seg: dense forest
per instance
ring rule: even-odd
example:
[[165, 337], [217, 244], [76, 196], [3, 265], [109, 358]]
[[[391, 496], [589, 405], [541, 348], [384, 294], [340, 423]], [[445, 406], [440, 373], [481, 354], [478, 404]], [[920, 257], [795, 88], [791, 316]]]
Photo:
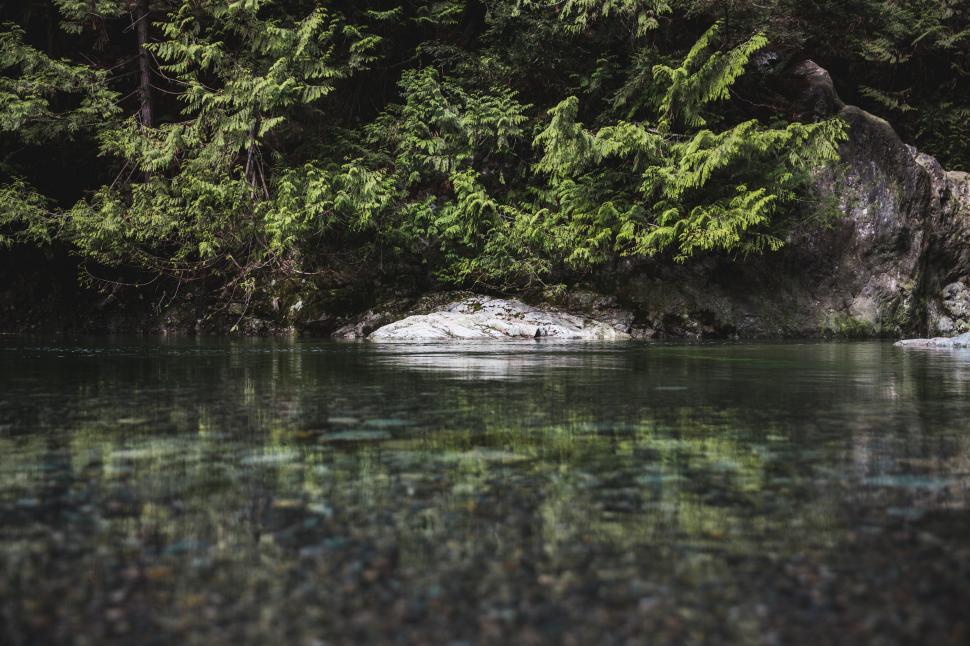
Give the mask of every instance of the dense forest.
[[970, 169], [970, 0], [357, 0], [22, 0], [0, 8], [0, 246], [6, 265], [41, 274], [66, 266], [80, 285], [110, 293], [140, 285], [157, 300], [192, 297], [209, 309], [231, 303], [280, 309], [313, 298], [331, 307], [351, 308], [394, 293], [453, 288], [547, 294], [634, 262], [682, 263], [706, 254], [739, 261], [780, 249], [792, 228], [819, 225], [839, 214], [812, 190], [812, 174], [838, 163], [845, 122], [795, 107], [785, 89], [793, 65], [810, 58], [830, 72], [843, 98], [889, 120], [906, 140], [952, 169]]

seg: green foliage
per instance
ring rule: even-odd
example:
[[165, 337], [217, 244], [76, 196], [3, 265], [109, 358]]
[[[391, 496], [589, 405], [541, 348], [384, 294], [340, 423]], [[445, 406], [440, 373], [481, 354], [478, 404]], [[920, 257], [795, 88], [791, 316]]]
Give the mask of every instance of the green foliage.
[[[6, 9], [0, 43], [0, 134], [6, 151], [0, 166], [0, 243], [64, 244], [86, 262], [216, 285], [223, 295], [254, 292], [283, 280], [312, 278], [323, 291], [392, 284], [482, 286], [498, 289], [545, 289], [595, 272], [612, 271], [625, 259], [683, 262], [706, 253], [737, 257], [779, 249], [792, 225], [812, 212], [811, 173], [835, 161], [845, 128], [838, 120], [800, 123], [772, 91], [770, 73], [750, 63], [772, 41], [791, 51], [814, 39], [805, 26], [828, 24], [792, 0], [766, 0], [762, 10], [736, 0], [570, 0], [553, 4], [529, 0], [309, 3], [296, 0], [153, 0], [140, 4], [107, 0], [55, 0], [56, 20], [35, 34], [37, 20]], [[960, 0], [949, 0], [920, 18], [925, 36], [882, 27], [866, 42], [855, 36], [831, 51], [863, 53], [879, 69], [911, 65], [922, 50], [962, 52]], [[920, 113], [919, 127], [959, 134], [970, 101], [939, 102], [931, 111], [906, 87], [885, 84], [877, 74], [865, 95], [902, 114]], [[68, 142], [96, 142], [100, 161], [67, 189], [41, 163]], [[851, 6], [890, 6], [888, 0], [851, 0]], [[833, 21], [849, 10], [824, 1]], [[143, 102], [150, 100], [154, 118], [138, 118]], [[879, 12], [871, 24], [897, 25]], [[907, 37], [913, 57], [897, 53]], [[135, 20], [144, 32], [133, 46]]]
[[766, 33], [779, 53], [795, 52], [794, 56], [811, 58], [832, 72], [843, 99], [889, 119], [904, 139], [940, 159], [946, 168], [970, 169], [970, 143], [967, 122], [970, 95], [970, 0], [792, 0], [764, 0], [754, 3], [743, 0], [677, 0], [674, 7], [690, 17], [717, 16], [731, 26], [730, 38], [740, 38], [747, 32]]
[[408, 171], [408, 181], [416, 180], [423, 173], [449, 174], [492, 155], [502, 155], [508, 152], [513, 141], [522, 137], [526, 106], [517, 101], [513, 89], [493, 86], [488, 93], [467, 92], [454, 80], [440, 80], [439, 75], [432, 67], [404, 73], [400, 86], [405, 99], [400, 109], [394, 109], [376, 124], [369, 134], [376, 140], [391, 121], [397, 121], [397, 137], [395, 154], [397, 168]]
[[902, 127], [951, 167], [970, 168], [970, 71], [970, 5], [964, 0], [913, 0], [902, 3], [884, 0], [874, 3], [872, 10], [878, 26], [855, 42], [855, 48], [869, 72], [859, 86], [861, 94], [880, 112], [891, 115], [894, 122]]
[[[33, 144], [73, 137], [98, 125], [111, 121], [118, 113], [115, 103], [117, 95], [105, 86], [105, 73], [90, 67], [52, 58], [25, 43], [25, 31], [17, 25], [0, 23], [0, 133], [13, 133], [24, 143]], [[59, 108], [60, 103], [70, 107]]]
[[322, 169], [311, 164], [298, 168], [289, 169], [276, 181], [273, 200], [264, 202], [263, 217], [271, 251], [281, 252], [298, 247], [301, 243], [314, 238], [334, 227], [355, 231], [373, 229], [377, 221], [387, 210], [394, 196], [394, 185], [383, 172], [370, 170], [360, 165], [360, 160], [353, 160], [336, 168]]
[[[467, 90], [456, 79], [444, 78], [431, 67], [405, 74], [401, 83], [404, 102], [376, 120], [369, 132], [372, 144], [384, 144], [384, 178], [395, 184], [393, 200], [379, 202], [387, 211], [381, 222], [413, 252], [434, 251], [437, 278], [447, 283], [521, 287], [542, 284], [556, 266], [585, 272], [621, 256], [651, 256], [668, 251], [680, 262], [700, 252], [754, 253], [775, 250], [782, 245], [775, 216], [804, 190], [809, 171], [837, 160], [837, 145], [845, 136], [841, 121], [769, 127], [749, 119], [721, 132], [699, 129], [712, 102], [725, 99], [752, 54], [766, 42], [758, 35], [724, 52], [715, 46], [719, 26], [714, 25], [677, 66], [656, 66], [657, 110], [654, 123], [621, 121], [590, 132], [579, 120], [580, 99], [570, 96], [548, 111], [549, 121], [534, 137], [535, 162], [527, 169], [510, 164], [518, 150], [528, 109], [508, 89], [492, 88], [487, 95]], [[506, 173], [518, 182], [508, 185]]]
[[[453, 79], [443, 78], [432, 67], [405, 73], [401, 82], [403, 105], [393, 106], [365, 131], [371, 144], [384, 148], [389, 167], [388, 176], [395, 186], [396, 198], [383, 222], [383, 235], [414, 253], [433, 252], [441, 260], [434, 272], [440, 280], [451, 283], [511, 284], [536, 281], [546, 266], [538, 259], [517, 257], [516, 207], [498, 203], [481, 183], [484, 177], [501, 188], [506, 182], [503, 174], [525, 136], [527, 105], [521, 104], [509, 87], [492, 87], [488, 93], [467, 90]], [[443, 187], [449, 187], [444, 195], [436, 195]]]
[[50, 200], [30, 186], [10, 159], [14, 151], [50, 144], [62, 144], [91, 133], [95, 127], [113, 123], [119, 112], [116, 105], [117, 95], [105, 85], [106, 74], [89, 66], [74, 64], [66, 60], [52, 58], [25, 42], [25, 31], [16, 24], [0, 23], [0, 141], [10, 144], [9, 153], [0, 158], [0, 246], [6, 246], [15, 240], [36, 244], [48, 244], [63, 224], [63, 219], [56, 219], [50, 211]]
[[715, 251], [745, 254], [776, 250], [784, 243], [771, 229], [780, 206], [790, 206], [798, 191], [805, 188], [807, 172], [838, 159], [837, 145], [845, 136], [843, 124], [837, 120], [808, 124], [793, 123], [783, 128], [769, 128], [751, 119], [719, 133], [706, 129], [686, 134], [670, 134], [675, 127], [694, 128], [707, 124], [701, 110], [713, 100], [728, 98], [731, 85], [739, 77], [751, 55], [766, 43], [759, 35], [726, 52], [710, 51], [719, 29], [717, 24], [700, 39], [677, 67], [657, 66], [654, 74], [666, 89], [659, 102], [657, 125], [620, 122], [591, 134], [577, 122], [578, 100], [572, 96], [550, 111], [550, 123], [534, 142], [544, 153], [535, 168], [549, 175], [555, 189], [552, 204], [569, 216], [556, 224], [577, 229], [574, 239], [581, 242], [566, 259], [573, 264], [602, 262], [608, 249], [628, 255], [651, 255], [671, 249], [675, 259], [682, 262], [699, 252]]
[[[21, 241], [25, 240], [35, 244], [43, 244], [51, 242], [51, 232], [49, 226], [50, 213], [46, 199], [28, 186], [21, 180], [14, 180], [4, 185], [0, 185], [0, 247], [8, 246], [16, 239]], [[12, 234], [4, 235], [4, 230], [12, 230]]]
[[[613, 19], [615, 24], [620, 23], [630, 33], [638, 37], [643, 36], [659, 27], [659, 18], [671, 12], [671, 3], [667, 0], [565, 0], [557, 5], [561, 26], [568, 32], [577, 33], [583, 32], [598, 22]], [[537, 0], [520, 0], [523, 6], [542, 6], [547, 4]]]
[[768, 41], [764, 34], [757, 34], [742, 44], [725, 52], [713, 49], [722, 25], [716, 23], [696, 43], [682, 62], [676, 68], [657, 64], [653, 69], [654, 79], [667, 88], [660, 102], [659, 110], [661, 117], [658, 125], [663, 131], [676, 130], [682, 124], [687, 127], [693, 128], [708, 125], [701, 112], [711, 102], [728, 99], [730, 88], [743, 73], [750, 58], [753, 54], [767, 45]]
[[377, 40], [319, 8], [302, 17], [264, 15], [265, 2], [210, 2], [203, 5], [187, 0], [157, 25], [163, 39], [151, 45], [162, 75], [176, 85], [182, 107], [177, 119], [154, 128], [140, 127], [134, 119], [101, 134], [102, 154], [120, 158], [141, 181], [101, 188], [91, 199], [78, 203], [71, 211], [70, 239], [83, 254], [107, 264], [130, 263], [181, 276], [224, 270], [234, 283], [283, 259], [301, 237], [321, 229], [330, 212], [348, 211], [348, 203], [370, 188], [371, 179], [353, 171], [328, 173], [311, 164], [273, 171], [270, 159], [302, 129], [298, 119], [334, 90], [335, 83], [370, 63]]
[[[124, 0], [52, 0], [62, 18], [60, 25], [61, 29], [70, 34], [79, 34], [90, 28], [103, 28], [104, 21], [122, 16], [128, 9], [128, 3]], [[104, 43], [99, 40], [98, 45], [102, 47]]]

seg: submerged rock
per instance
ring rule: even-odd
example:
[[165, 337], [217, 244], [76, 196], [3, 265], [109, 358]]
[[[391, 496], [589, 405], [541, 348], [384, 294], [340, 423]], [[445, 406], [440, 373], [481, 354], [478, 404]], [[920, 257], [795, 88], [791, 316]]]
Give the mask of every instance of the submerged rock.
[[622, 322], [597, 320], [548, 308], [530, 306], [520, 301], [479, 296], [466, 298], [450, 304], [440, 310], [427, 314], [413, 315], [377, 329], [366, 338], [381, 341], [470, 340], [547, 338], [577, 340], [614, 340], [630, 338]]
[[953, 349], [970, 348], [970, 333], [966, 333], [958, 336], [949, 338], [943, 337], [928, 339], [913, 339], [900, 341], [895, 344], [897, 347], [912, 348], [949, 348]]

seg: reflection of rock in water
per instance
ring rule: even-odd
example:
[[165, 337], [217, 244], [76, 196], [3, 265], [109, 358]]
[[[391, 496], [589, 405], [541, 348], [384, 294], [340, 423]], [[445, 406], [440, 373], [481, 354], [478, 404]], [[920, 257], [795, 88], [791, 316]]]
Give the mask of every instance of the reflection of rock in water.
[[606, 351], [590, 353], [591, 345], [574, 343], [564, 344], [525, 342], [497, 342], [463, 343], [459, 346], [426, 343], [382, 348], [382, 352], [375, 357], [375, 362], [384, 366], [445, 373], [458, 378], [481, 379], [504, 379], [528, 376], [554, 369], [585, 367], [595, 360], [597, 369], [609, 369], [612, 362], [605, 359], [614, 353]]

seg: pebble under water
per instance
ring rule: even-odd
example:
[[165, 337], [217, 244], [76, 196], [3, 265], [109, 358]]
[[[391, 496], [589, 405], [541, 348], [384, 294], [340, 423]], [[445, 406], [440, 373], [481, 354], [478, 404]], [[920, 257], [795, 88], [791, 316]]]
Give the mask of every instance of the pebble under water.
[[205, 339], [56, 341], [0, 336], [0, 644], [157, 644], [331, 644], [384, 643], [433, 644], [968, 643], [970, 634], [970, 351], [906, 351], [885, 343], [659, 345], [522, 343], [448, 346]]

